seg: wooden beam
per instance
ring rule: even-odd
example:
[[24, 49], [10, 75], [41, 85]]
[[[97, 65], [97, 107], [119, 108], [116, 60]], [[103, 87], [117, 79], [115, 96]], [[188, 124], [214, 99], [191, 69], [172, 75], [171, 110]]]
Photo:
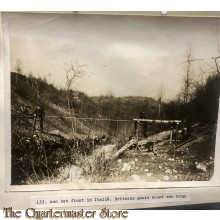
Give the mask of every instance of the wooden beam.
[[160, 120], [146, 119], [133, 119], [133, 121], [141, 122], [145, 122], [160, 123], [181, 123], [181, 120]]
[[111, 159], [115, 160], [113, 159], [115, 159], [125, 151], [131, 147], [133, 145], [137, 143], [138, 142], [134, 139], [131, 140], [127, 143], [113, 155]]
[[194, 140], [198, 138], [197, 137], [193, 137], [187, 140], [175, 147], [175, 149], [177, 149], [181, 147]]

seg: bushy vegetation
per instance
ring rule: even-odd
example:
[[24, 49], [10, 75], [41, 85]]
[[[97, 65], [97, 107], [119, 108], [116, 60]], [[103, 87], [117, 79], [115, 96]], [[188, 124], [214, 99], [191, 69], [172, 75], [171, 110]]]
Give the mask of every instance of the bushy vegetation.
[[59, 169], [68, 165], [73, 165], [77, 163], [77, 158], [80, 156], [86, 156], [91, 154], [92, 150], [91, 143], [89, 140], [67, 139], [59, 135], [44, 133], [33, 133], [29, 131], [22, 129], [14, 129], [12, 133], [12, 149], [11, 147], [12, 163], [11, 165], [12, 169], [12, 184], [22, 184], [27, 183], [31, 184], [36, 183], [44, 179], [48, 179], [48, 182], [52, 182], [56, 178], [59, 173]]
[[180, 119], [188, 121], [192, 123], [215, 124], [217, 123], [218, 111], [219, 102], [220, 88], [220, 75], [216, 73], [209, 76], [206, 81], [203, 85], [199, 85], [194, 86], [194, 90], [191, 96], [191, 98], [186, 104], [180, 97], [165, 104], [164, 105], [164, 109], [165, 115], [167, 119]]

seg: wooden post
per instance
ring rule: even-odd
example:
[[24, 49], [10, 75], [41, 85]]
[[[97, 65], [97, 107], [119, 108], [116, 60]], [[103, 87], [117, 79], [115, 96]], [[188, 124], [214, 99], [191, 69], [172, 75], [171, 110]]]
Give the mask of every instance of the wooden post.
[[175, 131], [175, 146], [177, 142], [177, 124], [176, 122]]
[[175, 137], [174, 144], [174, 162], [175, 160], [175, 153], [177, 141], [177, 124], [176, 122], [175, 131], [175, 135], [174, 139]]
[[136, 152], [138, 148], [139, 136], [139, 122], [137, 122], [136, 133]]
[[76, 116], [74, 121], [75, 123], [75, 132], [77, 132], [77, 125]]
[[170, 130], [170, 144], [172, 144], [172, 140], [173, 132], [174, 131]]

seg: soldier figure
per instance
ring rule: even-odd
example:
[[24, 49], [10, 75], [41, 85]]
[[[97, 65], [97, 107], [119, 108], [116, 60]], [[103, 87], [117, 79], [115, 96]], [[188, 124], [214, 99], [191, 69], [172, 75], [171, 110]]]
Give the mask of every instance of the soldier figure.
[[27, 106], [23, 106], [25, 105], [21, 106], [21, 114], [27, 116], [28, 114], [28, 110]]
[[[139, 124], [141, 125], [142, 132], [141, 132], [144, 138], [148, 137], [147, 136], [147, 121], [143, 121]], [[140, 112], [139, 120], [140, 119], [146, 119], [146, 117], [145, 112]]]
[[44, 108], [39, 106], [38, 105], [34, 112], [34, 116], [33, 127], [33, 131], [35, 131], [35, 128], [37, 119], [41, 120], [40, 121], [40, 131], [43, 132], [43, 118], [45, 115]]

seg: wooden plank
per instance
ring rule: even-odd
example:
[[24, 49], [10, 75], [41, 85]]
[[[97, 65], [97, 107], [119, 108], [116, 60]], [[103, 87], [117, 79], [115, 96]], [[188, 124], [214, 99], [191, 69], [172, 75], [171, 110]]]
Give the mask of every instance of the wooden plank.
[[191, 138], [189, 139], [177, 146], [176, 147], [175, 149], [177, 149], [192, 141], [198, 138], [196, 137]]
[[146, 119], [133, 119], [133, 121], [142, 122], [146, 122], [161, 123], [181, 123], [181, 120], [160, 120]]

